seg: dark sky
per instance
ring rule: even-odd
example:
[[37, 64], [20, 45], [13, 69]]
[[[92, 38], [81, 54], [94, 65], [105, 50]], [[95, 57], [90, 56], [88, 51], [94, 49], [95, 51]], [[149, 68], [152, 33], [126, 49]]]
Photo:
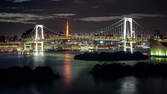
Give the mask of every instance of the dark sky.
[[133, 17], [138, 23], [146, 28], [149, 32], [153, 32], [155, 29], [159, 29], [163, 33], [167, 32], [166, 30], [167, 22], [167, 8], [165, 0], [0, 0], [0, 32], [4, 32], [21, 33], [31, 28], [36, 24], [43, 24], [47, 27], [55, 32], [64, 32], [65, 25], [65, 21], [68, 19], [70, 23], [70, 26], [71, 32], [93, 32], [102, 27], [112, 24], [112, 23], [117, 21], [123, 17]]

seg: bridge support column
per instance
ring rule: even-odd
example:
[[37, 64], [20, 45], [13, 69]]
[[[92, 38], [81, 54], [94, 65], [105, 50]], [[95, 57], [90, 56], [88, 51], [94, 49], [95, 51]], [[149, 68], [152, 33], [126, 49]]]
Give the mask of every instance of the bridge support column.
[[41, 42], [41, 51], [44, 51], [44, 42]]
[[35, 50], [37, 53], [38, 49], [38, 44], [39, 43], [35, 42]]
[[28, 50], [32, 49], [32, 45], [30, 44], [26, 45], [28, 44], [24, 43], [24, 50]]
[[[135, 52], [134, 51], [133, 46], [133, 42], [129, 42], [125, 41], [123, 43], [124, 47], [123, 45], [123, 51], [126, 52], [130, 50], [131, 53]], [[127, 47], [127, 45], [128, 45], [128, 46]]]
[[130, 42], [130, 52], [133, 53], [134, 52], [133, 48], [133, 44], [134, 43]]
[[[44, 51], [44, 42], [35, 42], [35, 50], [36, 52], [41, 51]], [[40, 50], [39, 49], [40, 46]], [[39, 46], [39, 44], [40, 44], [40, 45]]]
[[127, 33], [126, 35], [127, 32], [126, 23], [127, 23], [127, 19], [125, 18], [124, 18], [124, 24], [123, 31], [123, 35], [124, 41], [126, 38]]
[[123, 43], [124, 47], [123, 45], [123, 51], [126, 52], [127, 52], [127, 42], [125, 40]]

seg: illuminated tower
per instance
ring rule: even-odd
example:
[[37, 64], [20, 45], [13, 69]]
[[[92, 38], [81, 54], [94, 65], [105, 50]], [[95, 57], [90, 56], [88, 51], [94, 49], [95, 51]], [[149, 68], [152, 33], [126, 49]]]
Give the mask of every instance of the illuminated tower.
[[43, 27], [44, 29], [43, 25], [36, 25], [35, 28], [35, 40], [45, 39], [44, 38], [44, 32]]
[[67, 20], [66, 27], [66, 37], [69, 37], [69, 24]]
[[[40, 40], [42, 39], [43, 41], [44, 37], [44, 30], [42, 29], [44, 29], [43, 25], [36, 25], [35, 28], [35, 50], [36, 52], [40, 51], [44, 51], [44, 42]], [[41, 50], [38, 50], [38, 47], [42, 47], [41, 48]], [[39, 45], [40, 43], [40, 46]]]
[[123, 30], [124, 28], [123, 33], [123, 37], [124, 39], [129, 38], [135, 38], [135, 31], [133, 29], [133, 19], [131, 18], [126, 18], [126, 17], [122, 20], [124, 20], [124, 23]]

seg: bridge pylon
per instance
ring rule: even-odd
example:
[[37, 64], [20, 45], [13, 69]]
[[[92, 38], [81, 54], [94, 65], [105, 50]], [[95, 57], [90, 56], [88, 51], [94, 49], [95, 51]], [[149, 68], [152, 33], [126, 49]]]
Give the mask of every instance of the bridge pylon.
[[131, 18], [124, 17], [123, 20], [124, 21], [123, 26], [123, 39], [125, 40], [129, 38], [135, 38], [136, 37], [135, 34], [135, 30], [133, 28], [133, 19]]
[[35, 40], [45, 39], [44, 38], [44, 34], [43, 25], [36, 25], [35, 28]]
[[[42, 41], [44, 39], [44, 28], [43, 28], [43, 25], [37, 25], [35, 26], [35, 39], [34, 40], [36, 41], [34, 43], [35, 43], [35, 50], [37, 53], [38, 51], [44, 51], [44, 42]], [[39, 45], [41, 49], [39, 50]], [[40, 44], [40, 45], [39, 44]]]
[[[123, 38], [124, 50], [126, 53], [127, 49], [127, 43], [128, 45], [127, 39], [132, 39], [136, 38], [135, 31], [133, 28], [133, 19], [131, 18], [124, 17], [123, 20]], [[130, 52], [133, 53], [133, 44], [134, 43], [130, 42]]]

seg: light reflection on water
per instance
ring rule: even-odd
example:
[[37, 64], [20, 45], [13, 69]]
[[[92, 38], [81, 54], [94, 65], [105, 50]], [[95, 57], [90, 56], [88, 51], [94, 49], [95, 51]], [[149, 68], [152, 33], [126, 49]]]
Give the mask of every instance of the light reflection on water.
[[72, 60], [73, 56], [72, 58], [71, 54], [67, 53], [64, 54], [64, 60], [63, 71], [64, 85], [65, 83], [67, 87], [71, 82], [72, 80], [72, 72], [73, 74], [72, 65]]
[[137, 83], [137, 79], [134, 77], [127, 77], [123, 79], [122, 80], [122, 84], [121, 82], [122, 86], [121, 84], [120, 94], [135, 94], [137, 91], [136, 87]]
[[34, 52], [33, 55], [33, 64], [32, 62], [33, 69], [40, 66], [45, 66], [46, 64], [46, 62], [44, 52]]
[[[61, 78], [60, 79], [56, 79], [53, 83], [47, 84], [49, 83], [38, 83], [30, 84], [18, 85], [9, 87], [4, 86], [0, 86], [4, 88], [0, 88], [0, 94], [30, 94], [93, 94], [91, 93], [98, 94], [146, 94], [150, 93], [151, 94], [161, 94], [159, 93], [167, 94], [166, 88], [167, 84], [167, 78], [157, 79], [153, 79], [149, 80], [144, 78], [128, 77], [122, 78], [112, 81], [101, 81], [101, 84], [97, 84], [99, 83], [88, 73], [95, 64], [108, 63], [113, 63], [111, 62], [106, 62], [90, 61], [86, 61], [74, 60], [73, 57], [75, 55], [68, 52], [64, 52], [66, 53], [51, 53], [53, 54], [47, 53], [36, 53], [32, 55], [27, 56], [7, 55], [2, 55], [0, 58], [1, 61], [0, 64], [14, 65], [15, 64], [20, 66], [21, 65], [28, 65], [34, 68], [38, 66], [43, 66], [48, 65], [52, 67], [54, 69], [60, 74], [61, 74]], [[164, 63], [164, 59], [158, 59], [158, 61], [163, 61]], [[130, 64], [134, 63], [136, 62], [131, 61]], [[157, 60], [155, 58], [151, 60]], [[162, 88], [157, 88], [160, 87]]]
[[167, 63], [167, 58], [157, 57], [152, 57], [149, 62], [154, 63]]

